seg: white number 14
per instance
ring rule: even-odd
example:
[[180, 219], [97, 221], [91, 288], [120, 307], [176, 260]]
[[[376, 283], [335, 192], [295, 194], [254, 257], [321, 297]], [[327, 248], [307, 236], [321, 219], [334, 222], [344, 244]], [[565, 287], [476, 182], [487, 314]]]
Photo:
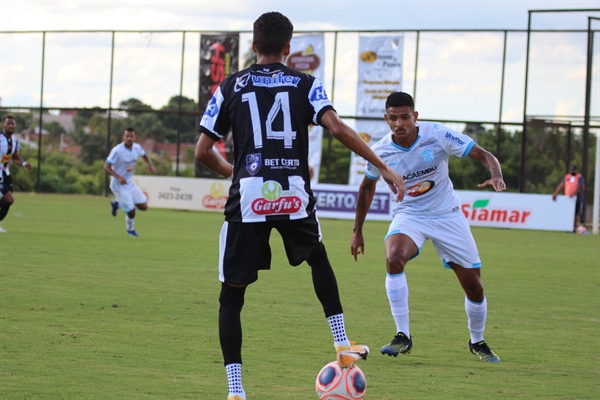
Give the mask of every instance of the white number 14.
[[[266, 129], [266, 139], [284, 140], [284, 148], [292, 148], [293, 141], [296, 137], [296, 132], [292, 130], [291, 115], [290, 111], [289, 96], [287, 92], [279, 92], [275, 97], [274, 102], [269, 112], [265, 123]], [[255, 148], [262, 148], [262, 131], [258, 106], [255, 93], [250, 92], [242, 95], [242, 101], [249, 104], [254, 137]], [[283, 131], [278, 131], [273, 130], [273, 123], [279, 112], [283, 113]]]

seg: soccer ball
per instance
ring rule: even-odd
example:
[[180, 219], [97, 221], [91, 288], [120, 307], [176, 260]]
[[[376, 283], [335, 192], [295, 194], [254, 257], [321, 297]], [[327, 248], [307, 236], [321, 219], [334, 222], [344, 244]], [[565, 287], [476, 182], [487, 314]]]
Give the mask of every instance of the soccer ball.
[[355, 365], [349, 368], [340, 368], [335, 360], [323, 367], [318, 374], [316, 380], [316, 391], [320, 399], [325, 400], [355, 400], [362, 399], [366, 391], [366, 379], [364, 374], [360, 368]]

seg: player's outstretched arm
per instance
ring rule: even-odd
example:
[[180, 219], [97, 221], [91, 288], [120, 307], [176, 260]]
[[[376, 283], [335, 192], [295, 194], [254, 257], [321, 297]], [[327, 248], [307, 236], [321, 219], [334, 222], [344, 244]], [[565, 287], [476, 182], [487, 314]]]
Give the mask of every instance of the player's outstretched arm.
[[147, 154], [142, 157], [148, 166], [149, 170], [149, 171], [151, 174], [155, 174], [156, 172], [156, 170]]
[[195, 149], [195, 156], [197, 160], [213, 171], [225, 177], [231, 177], [233, 174], [233, 166], [216, 153], [213, 148], [215, 141], [205, 134], [201, 134]]
[[478, 145], [474, 145], [468, 156], [480, 162], [491, 174], [491, 178], [478, 185], [479, 189], [491, 185], [497, 192], [506, 191], [506, 185], [503, 178], [501, 167], [496, 157], [491, 153]]
[[355, 220], [352, 236], [350, 242], [351, 252], [356, 262], [359, 253], [364, 255], [364, 238], [362, 232], [365, 219], [373, 199], [376, 187], [376, 181], [370, 179], [365, 177], [360, 185], [356, 207]]
[[31, 172], [33, 167], [32, 166], [31, 164], [27, 163], [22, 159], [21, 158], [18, 152], [19, 151], [15, 151], [12, 156], [12, 159], [15, 164], [21, 166], [25, 168], [30, 172]]
[[383, 178], [389, 186], [393, 193], [396, 194], [396, 201], [402, 201], [405, 193], [405, 187], [403, 178], [391, 170], [373, 151], [360, 137], [357, 133], [340, 119], [336, 112], [332, 110], [327, 110], [322, 117], [321, 121], [329, 130], [334, 137], [340, 141], [343, 145], [368, 161], [380, 170]]

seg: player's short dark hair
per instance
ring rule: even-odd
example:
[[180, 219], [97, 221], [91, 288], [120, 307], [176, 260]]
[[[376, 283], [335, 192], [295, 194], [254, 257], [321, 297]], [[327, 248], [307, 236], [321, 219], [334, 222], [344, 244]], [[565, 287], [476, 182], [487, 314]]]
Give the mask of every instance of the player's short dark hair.
[[124, 130], [125, 132], [129, 131], [130, 132], [134, 132], [135, 134], [135, 129], [133, 127], [129, 127]]
[[407, 106], [414, 111], [415, 106], [414, 105], [414, 100], [412, 96], [407, 93], [403, 92], [393, 92], [388, 96], [385, 104], [385, 108]]
[[5, 121], [7, 119], [11, 119], [15, 120], [15, 117], [11, 115], [7, 115], [3, 117], [3, 121]]
[[293, 35], [293, 26], [290, 20], [285, 16], [278, 12], [269, 12], [263, 14], [254, 22], [253, 29], [253, 42], [259, 54], [266, 55], [277, 55], [281, 53], [286, 45], [290, 42]]

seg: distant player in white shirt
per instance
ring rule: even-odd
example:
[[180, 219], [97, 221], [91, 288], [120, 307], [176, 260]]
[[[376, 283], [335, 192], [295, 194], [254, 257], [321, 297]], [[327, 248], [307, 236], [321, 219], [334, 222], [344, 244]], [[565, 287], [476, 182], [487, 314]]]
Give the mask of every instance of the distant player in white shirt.
[[[418, 113], [414, 109], [414, 100], [408, 93], [396, 92], [387, 97], [385, 120], [392, 130], [371, 148], [390, 168], [403, 177], [407, 189], [404, 200], [394, 205], [394, 216], [385, 239], [386, 265], [387, 270], [386, 289], [397, 332], [392, 341], [381, 348], [381, 353], [393, 356], [410, 353], [412, 342], [409, 326], [408, 287], [404, 271], [407, 262], [418, 255], [426, 240], [431, 239], [444, 266], [453, 270], [465, 292], [465, 306], [470, 334], [469, 350], [483, 361], [492, 362], [500, 361], [483, 339], [487, 310], [487, 304], [480, 276], [481, 263], [476, 245], [449, 176], [448, 161], [450, 156], [470, 157], [482, 163], [491, 172], [491, 179], [479, 184], [480, 188], [491, 186], [498, 192], [506, 190], [499, 162], [493, 155], [476, 144], [470, 137], [436, 123], [417, 123]], [[381, 174], [377, 168], [367, 162], [365, 176], [359, 190], [353, 234], [351, 240], [351, 252], [356, 261], [359, 253], [364, 255], [364, 242], [362, 228], [376, 188], [376, 182]]]
[[133, 175], [134, 170], [138, 157], [142, 157], [148, 166], [150, 173], [155, 174], [155, 169], [151, 161], [141, 146], [135, 142], [136, 138], [135, 132], [133, 128], [128, 128], [124, 131], [123, 138], [123, 142], [114, 147], [111, 151], [103, 167], [103, 168], [111, 177], [110, 188], [117, 200], [111, 201], [112, 215], [115, 216], [119, 207], [126, 213], [126, 231], [128, 235], [137, 237], [138, 235], [134, 227], [136, 208], [142, 211], [147, 210], [148, 206], [146, 197], [134, 182]]

